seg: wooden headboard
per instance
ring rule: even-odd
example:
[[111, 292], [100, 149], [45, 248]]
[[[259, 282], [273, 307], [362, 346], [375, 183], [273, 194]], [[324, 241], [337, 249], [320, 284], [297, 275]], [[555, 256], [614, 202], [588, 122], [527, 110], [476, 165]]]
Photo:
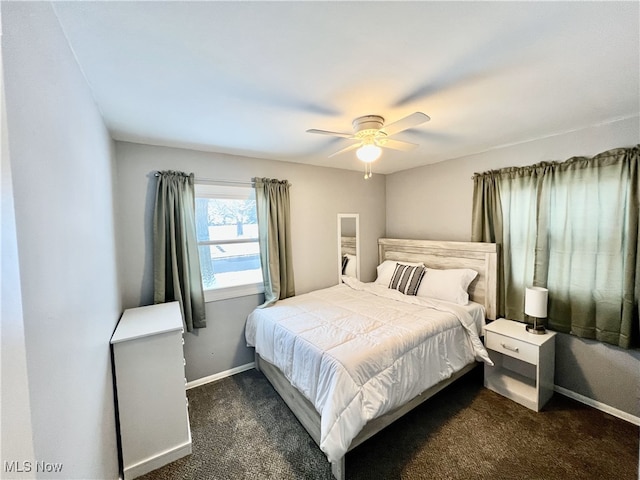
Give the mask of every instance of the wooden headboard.
[[391, 260], [413, 262], [422, 262], [426, 267], [437, 269], [462, 268], [469, 268], [477, 271], [478, 275], [469, 288], [470, 299], [485, 306], [487, 318], [493, 320], [497, 318], [498, 245], [493, 243], [416, 240], [380, 238], [378, 242], [378, 256], [379, 263], [385, 260]]
[[356, 255], [356, 237], [352, 237], [342, 236], [341, 239], [341, 255], [347, 254]]

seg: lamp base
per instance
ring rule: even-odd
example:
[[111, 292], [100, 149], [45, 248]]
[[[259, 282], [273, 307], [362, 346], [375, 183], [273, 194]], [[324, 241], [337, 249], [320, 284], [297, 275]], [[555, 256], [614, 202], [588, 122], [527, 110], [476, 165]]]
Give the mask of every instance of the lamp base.
[[534, 334], [546, 334], [546, 330], [544, 326], [535, 324], [533, 325], [527, 325], [526, 328], [527, 332]]

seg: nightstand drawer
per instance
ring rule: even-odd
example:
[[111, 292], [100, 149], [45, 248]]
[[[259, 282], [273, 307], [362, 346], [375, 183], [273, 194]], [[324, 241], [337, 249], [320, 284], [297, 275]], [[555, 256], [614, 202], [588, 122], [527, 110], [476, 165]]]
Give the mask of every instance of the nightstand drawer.
[[538, 364], [538, 346], [510, 337], [501, 335], [487, 330], [485, 339], [486, 343], [486, 348], [518, 359], [525, 362], [536, 365]]

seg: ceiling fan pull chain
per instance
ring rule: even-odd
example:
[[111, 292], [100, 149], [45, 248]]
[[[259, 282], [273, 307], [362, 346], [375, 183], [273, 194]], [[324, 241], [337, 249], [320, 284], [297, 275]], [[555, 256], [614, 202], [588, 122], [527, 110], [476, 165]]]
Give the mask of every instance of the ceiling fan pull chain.
[[372, 163], [365, 163], [365, 170], [364, 179], [368, 179], [372, 177], [371, 164]]

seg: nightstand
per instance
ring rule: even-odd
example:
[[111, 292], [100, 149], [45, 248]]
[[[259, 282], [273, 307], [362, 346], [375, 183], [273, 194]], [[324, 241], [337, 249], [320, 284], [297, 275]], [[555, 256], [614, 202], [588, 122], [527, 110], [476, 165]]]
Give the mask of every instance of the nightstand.
[[490, 366], [485, 363], [484, 370], [484, 386], [533, 410], [540, 411], [553, 394], [554, 384], [555, 350], [555, 332], [548, 331], [544, 335], [532, 334], [526, 331], [524, 323], [503, 319], [499, 319], [485, 326], [485, 346], [495, 366]]

